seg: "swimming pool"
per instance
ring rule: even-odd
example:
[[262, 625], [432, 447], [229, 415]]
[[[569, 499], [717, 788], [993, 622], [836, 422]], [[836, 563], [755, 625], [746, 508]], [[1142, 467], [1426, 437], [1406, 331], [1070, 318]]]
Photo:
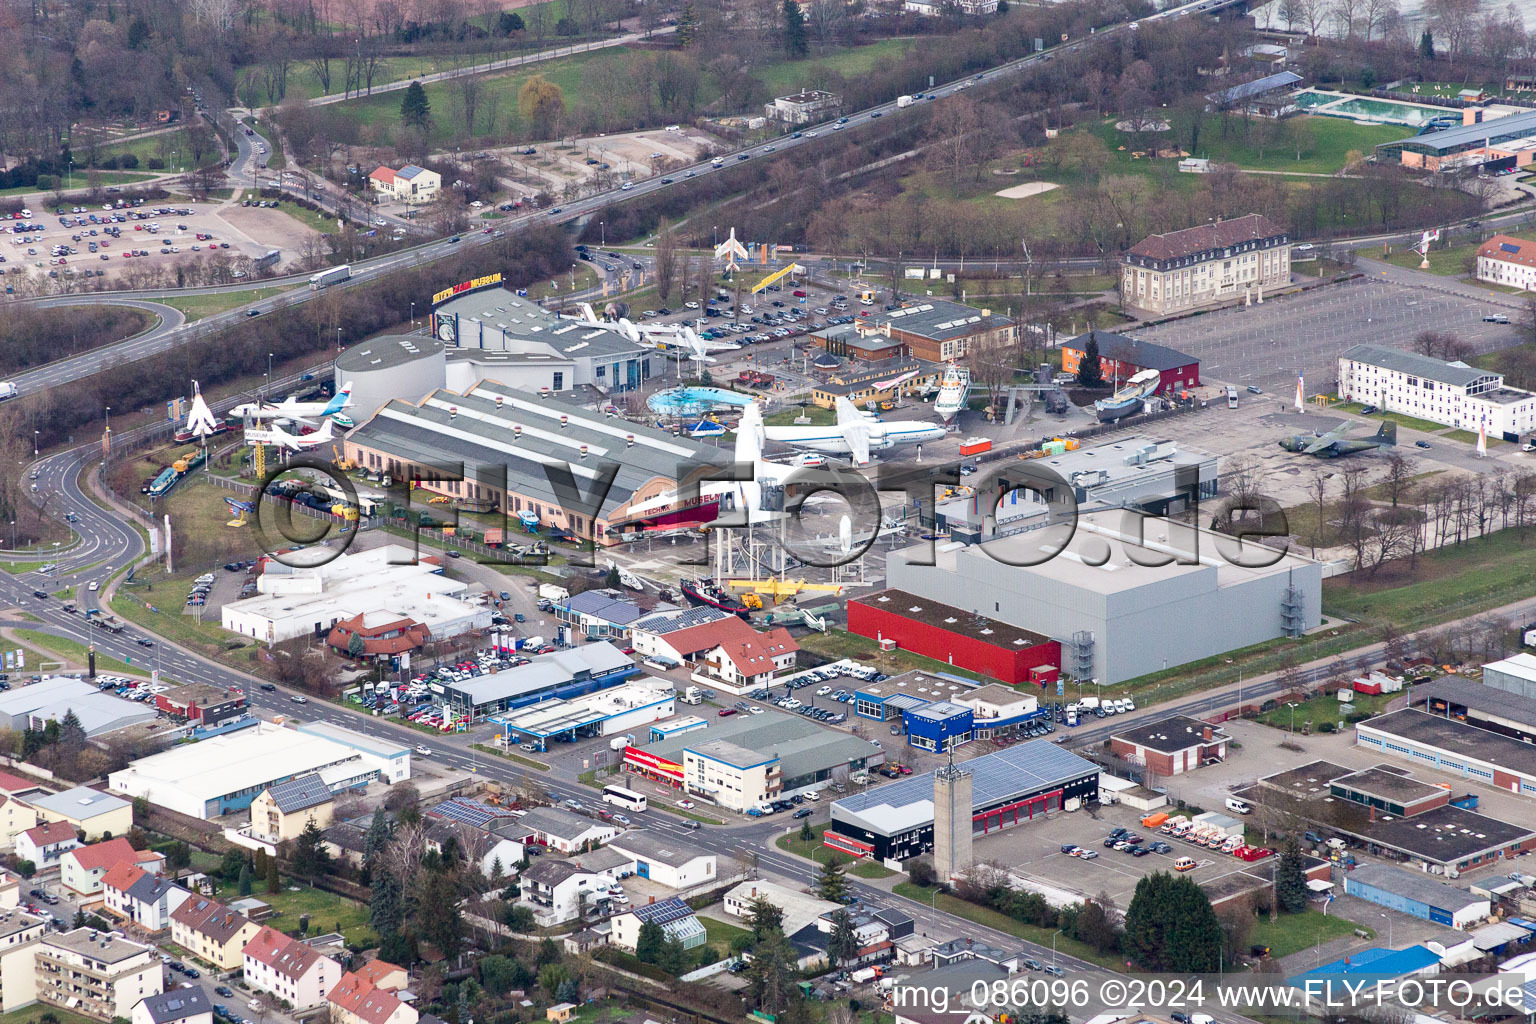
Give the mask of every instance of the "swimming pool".
[[754, 396], [718, 388], [706, 387], [680, 387], [656, 393], [647, 400], [648, 407], [655, 413], [666, 416], [683, 416], [700, 415], [719, 407], [742, 408], [754, 401]]
[[1459, 117], [1459, 111], [1448, 107], [1412, 104], [1404, 102], [1356, 96], [1347, 93], [1310, 89], [1295, 94], [1294, 98], [1298, 106], [1307, 113], [1387, 124], [1397, 124], [1418, 127], [1437, 117]]

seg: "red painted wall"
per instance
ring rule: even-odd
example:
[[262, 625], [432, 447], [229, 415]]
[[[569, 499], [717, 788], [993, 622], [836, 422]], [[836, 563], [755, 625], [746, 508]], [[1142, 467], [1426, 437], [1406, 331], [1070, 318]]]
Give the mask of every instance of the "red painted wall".
[[1054, 641], [1017, 649], [1000, 647], [935, 626], [913, 620], [883, 608], [877, 608], [858, 601], [850, 601], [848, 607], [848, 630], [872, 639], [883, 637], [895, 638], [900, 648], [988, 676], [1008, 684], [1028, 683], [1030, 669], [1041, 666], [1061, 666], [1061, 645]]

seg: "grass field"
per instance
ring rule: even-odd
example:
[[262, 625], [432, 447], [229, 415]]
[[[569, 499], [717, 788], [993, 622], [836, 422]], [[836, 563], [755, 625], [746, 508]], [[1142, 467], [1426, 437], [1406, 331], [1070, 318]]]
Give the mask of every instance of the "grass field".
[[802, 408], [797, 405], [763, 417], [765, 425], [782, 426], [795, 425], [796, 418], [803, 415], [808, 418], [810, 425], [821, 426], [830, 425], [836, 422], [836, 413], [832, 410], [812, 405], [808, 405]]
[[[1474, 255], [1479, 247], [1477, 242], [1443, 248], [1431, 248], [1429, 255], [1429, 273], [1441, 276], [1467, 277], [1466, 260]], [[1386, 258], [1374, 254], [1370, 257], [1396, 266], [1416, 270], [1420, 270], [1423, 258], [1419, 253], [1407, 248], [1400, 248]]]
[[869, 860], [860, 860], [852, 865], [849, 869], [849, 873], [858, 877], [866, 879], [880, 879], [894, 876], [896, 872], [876, 862]]
[[233, 309], [251, 302], [266, 298], [292, 290], [291, 286], [274, 286], [241, 291], [175, 297], [159, 300], [183, 312], [189, 323]]
[[[124, 185], [142, 182], [154, 177], [161, 172], [146, 173], [115, 171], [96, 172], [99, 182], [103, 185]], [[59, 185], [66, 191], [87, 186], [86, 172], [78, 168], [72, 178], [61, 178]], [[53, 190], [40, 190], [34, 186], [18, 186], [10, 189], [0, 189], [0, 198], [7, 198]], [[67, 180], [73, 183], [66, 184]]]
[[40, 1003], [32, 1005], [0, 1015], [0, 1024], [38, 1024], [45, 1014], [58, 1021], [58, 1024], [98, 1024], [92, 1019], [64, 1009]]
[[815, 77], [813, 71], [819, 67], [836, 72], [849, 79], [867, 74], [881, 61], [902, 63], [914, 42], [907, 38], [892, 38], [860, 46], [844, 49], [835, 48], [827, 55], [808, 60], [784, 60], [766, 65], [754, 72], [768, 88], [770, 95], [784, 95], [798, 90], [804, 82]]
[[[62, 664], [54, 654], [41, 651], [33, 647], [21, 644], [19, 648], [23, 653], [26, 671], [39, 670], [45, 666], [55, 666], [62, 667]], [[18, 649], [16, 645], [20, 643], [19, 639], [13, 643], [9, 642], [5, 643], [5, 648], [11, 650]], [[32, 621], [37, 621], [35, 617], [27, 616]], [[19, 633], [15, 634], [19, 637]]]
[[[1240, 120], [1234, 119], [1223, 136], [1219, 117], [1205, 126], [1194, 156], [1225, 163], [1231, 163], [1245, 169], [1311, 174], [1331, 174], [1344, 168], [1346, 154], [1353, 150], [1369, 155], [1375, 145], [1403, 137], [1401, 126], [1379, 125], [1357, 125], [1347, 119], [1304, 115], [1282, 123], [1300, 140], [1299, 157], [1297, 142], [1285, 143], [1275, 138], [1260, 147], [1245, 133]], [[1134, 160], [1130, 155], [1132, 147], [1115, 127], [1115, 118], [1109, 118], [1092, 129], [1109, 147], [1115, 163], [1128, 167], [1134, 165], [1147, 166], [1156, 161]], [[1166, 146], [1171, 140], [1170, 133], [1160, 133], [1155, 137]], [[1273, 123], [1262, 126], [1273, 133]], [[1117, 147], [1123, 144], [1128, 146], [1122, 153]]]
[[828, 848], [822, 845], [822, 837], [829, 825], [828, 823], [812, 826], [814, 837], [808, 844], [799, 838], [800, 830], [798, 824], [786, 823], [788, 834], [779, 836], [775, 841], [775, 845], [780, 849], [800, 857], [825, 862], [832, 851]]
[[1372, 713], [1380, 712], [1395, 695], [1373, 695], [1356, 693], [1353, 703], [1343, 704], [1332, 694], [1319, 695], [1297, 704], [1294, 708], [1282, 705], [1259, 716], [1258, 720], [1264, 724], [1286, 731], [1291, 731], [1294, 711], [1295, 730], [1300, 731], [1307, 722], [1312, 723], [1315, 731], [1316, 726], [1324, 722], [1343, 722], [1349, 715], [1363, 712]]
[[730, 954], [732, 942], [738, 938], [751, 935], [750, 930], [708, 917], [700, 917], [699, 920], [706, 930], [707, 944], [717, 949], [723, 954]]
[[336, 930], [346, 936], [347, 942], [360, 948], [367, 948], [377, 941], [368, 922], [369, 912], [366, 906], [332, 893], [300, 885], [285, 879], [282, 892], [273, 895], [260, 890], [254, 895], [270, 904], [280, 915], [272, 924], [281, 930], [294, 930], [298, 928], [300, 916], [306, 914], [310, 916], [309, 933], [316, 934]]
[[[1374, 419], [1390, 420], [1400, 427], [1424, 432], [1437, 433], [1446, 429], [1446, 425], [1396, 412], [1379, 411], [1369, 415]], [[1361, 403], [1345, 402], [1330, 407], [1330, 408], [1360, 415], [1364, 407]]]
[[130, 153], [138, 158], [138, 170], [147, 170], [150, 158], [164, 159], [166, 171], [176, 171], [183, 167], [190, 169], [191, 154], [187, 148], [188, 133], [185, 127], [124, 142], [101, 147], [98, 151], [102, 156], [118, 156]]
[[[932, 889], [909, 882], [901, 882], [894, 887], [895, 893], [926, 905], [935, 905], [939, 909], [1006, 933], [1050, 947], [1055, 929], [1029, 925], [987, 908], [978, 906], [947, 893], [939, 893], [935, 899]], [[1055, 936], [1055, 948], [1059, 953], [1099, 964], [1112, 970], [1123, 969], [1124, 961], [1113, 954], [1101, 954], [1089, 946], [1063, 934]], [[916, 910], [913, 915], [921, 918], [922, 910]]]
[[1325, 915], [1319, 911], [1310, 908], [1298, 914], [1278, 914], [1272, 922], [1268, 917], [1261, 917], [1254, 925], [1250, 938], [1251, 944], [1269, 946], [1272, 958], [1283, 957], [1336, 938], [1351, 935], [1360, 925], [1353, 921], [1331, 914]]
[[1421, 556], [1411, 574], [1406, 563], [1392, 563], [1373, 580], [1353, 574], [1324, 581], [1323, 604], [1327, 613], [1357, 618], [1391, 621], [1405, 631], [1476, 613], [1503, 604], [1528, 591], [1530, 578], [1536, 570], [1536, 553], [1522, 529], [1507, 529], [1457, 545], [1441, 547]]
[[280, 211], [299, 222], [317, 232], [325, 234], [335, 233], [339, 230], [337, 220], [325, 214], [312, 210], [291, 202], [287, 202], [278, 207]]

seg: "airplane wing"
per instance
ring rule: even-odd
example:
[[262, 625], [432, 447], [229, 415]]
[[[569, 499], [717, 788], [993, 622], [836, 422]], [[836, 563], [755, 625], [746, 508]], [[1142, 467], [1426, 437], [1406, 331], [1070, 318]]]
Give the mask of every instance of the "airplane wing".
[[867, 422], [861, 419], [856, 422], [840, 423], [839, 425], [844, 437], [848, 444], [850, 453], [855, 465], [864, 465], [868, 463], [870, 458], [870, 430]]
[[1314, 454], [1328, 447], [1341, 438], [1346, 433], [1350, 425], [1345, 422], [1313, 440], [1307, 447], [1302, 450], [1302, 454]]
[[846, 397], [840, 396], [835, 400], [836, 422], [839, 427], [845, 427], [850, 424], [864, 422], [865, 418], [853, 404]]

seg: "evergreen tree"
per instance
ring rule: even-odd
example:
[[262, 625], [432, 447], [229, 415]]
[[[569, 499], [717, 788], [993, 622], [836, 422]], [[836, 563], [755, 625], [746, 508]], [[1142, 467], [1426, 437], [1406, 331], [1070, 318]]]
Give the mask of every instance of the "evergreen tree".
[[783, 46], [786, 53], [792, 59], [805, 57], [808, 53], [809, 45], [804, 15], [797, 0], [782, 0], [783, 34]]
[[1432, 33], [1430, 29], [1426, 28], [1422, 33], [1418, 45], [1418, 53], [1420, 57], [1426, 60], [1433, 60], [1435, 56], [1434, 41]]
[[1280, 910], [1286, 913], [1298, 913], [1306, 910], [1307, 890], [1301, 852], [1297, 841], [1292, 837], [1286, 842], [1276, 866], [1275, 881], [1275, 892], [1276, 902]]
[[636, 956], [641, 962], [653, 964], [657, 962], [662, 946], [666, 940], [665, 932], [659, 923], [649, 920], [642, 923], [636, 942]]
[[251, 895], [253, 890], [253, 876], [252, 869], [249, 863], [245, 863], [241, 867], [238, 878], [238, 894], [243, 897]]
[[1188, 877], [1173, 878], [1163, 871], [1140, 879], [1125, 917], [1125, 931], [1122, 942], [1125, 953], [1145, 970], [1157, 972], [1210, 972], [1218, 969], [1222, 944], [1222, 932], [1220, 923], [1204, 892]]
[[841, 904], [847, 902], [849, 894], [848, 884], [841, 859], [833, 855], [822, 867], [817, 884], [817, 893], [820, 898]]
[[365, 653], [366, 649], [363, 639], [359, 633], [353, 632], [349, 638], [347, 648], [349, 656], [356, 658], [362, 657]]
[[605, 586], [610, 589], [617, 589], [622, 586], [622, 579], [617, 563], [611, 565], [605, 579]]
[[315, 819], [310, 818], [294, 844], [292, 861], [295, 872], [301, 876], [311, 881], [327, 873], [330, 867], [330, 856], [324, 845], [323, 835]]
[[378, 935], [385, 936], [393, 934], [399, 930], [403, 917], [402, 893], [399, 880], [390, 872], [381, 870], [374, 873], [372, 879], [370, 910], [370, 924]]
[[258, 847], [254, 852], [254, 861], [253, 874], [255, 878], [263, 880], [266, 878], [268, 867], [268, 856], [264, 848]]
[[382, 807], [376, 810], [364, 839], [364, 864], [370, 871], [377, 866], [377, 862], [391, 838], [390, 823]]
[[780, 929], [773, 929], [765, 934], [754, 947], [746, 973], [749, 994], [756, 1007], [770, 1014], [778, 1014], [790, 1003], [794, 990], [797, 958], [793, 947]]
[[859, 945], [852, 919], [847, 910], [841, 908], [833, 913], [832, 928], [828, 942], [828, 954], [829, 966], [834, 969], [842, 966], [857, 958]]
[[400, 109], [401, 122], [408, 127], [415, 127], [425, 130], [428, 126], [431, 114], [430, 102], [420, 82], [414, 81], [406, 88]]
[[76, 713], [70, 708], [60, 724], [59, 737], [60, 745], [70, 749], [78, 750], [84, 747], [87, 739], [85, 731]]
[[668, 938], [663, 941], [657, 955], [656, 965], [671, 975], [677, 976], [687, 972], [689, 966], [687, 952], [680, 940], [673, 938]]
[[453, 875], [447, 872], [427, 872], [423, 875], [418, 903], [423, 910], [416, 918], [416, 927], [421, 937], [432, 944], [446, 958], [453, 958], [459, 951], [464, 935], [464, 928], [458, 904], [459, 895]]
[[277, 894], [281, 888], [277, 857], [270, 857], [267, 861], [267, 869], [265, 878], [268, 894]]
[[1079, 365], [1077, 376], [1079, 386], [1086, 388], [1098, 387], [1104, 383], [1100, 365], [1100, 352], [1096, 336], [1096, 332], [1090, 331], [1089, 337], [1084, 349], [1084, 353]]
[[813, 841], [816, 836], [808, 818], [803, 820], [800, 832], [799, 837], [802, 842], [809, 843]]
[[749, 905], [747, 918], [755, 940], [760, 941], [770, 932], [783, 930], [783, 910], [775, 904], [763, 897], [757, 897]]
[[86, 926], [86, 916], [83, 909], [77, 908], [72, 924], [72, 929], [78, 929]]
[[679, 46], [685, 49], [692, 45], [696, 37], [698, 26], [698, 21], [695, 9], [694, 0], [684, 0], [678, 15], [675, 37]]

